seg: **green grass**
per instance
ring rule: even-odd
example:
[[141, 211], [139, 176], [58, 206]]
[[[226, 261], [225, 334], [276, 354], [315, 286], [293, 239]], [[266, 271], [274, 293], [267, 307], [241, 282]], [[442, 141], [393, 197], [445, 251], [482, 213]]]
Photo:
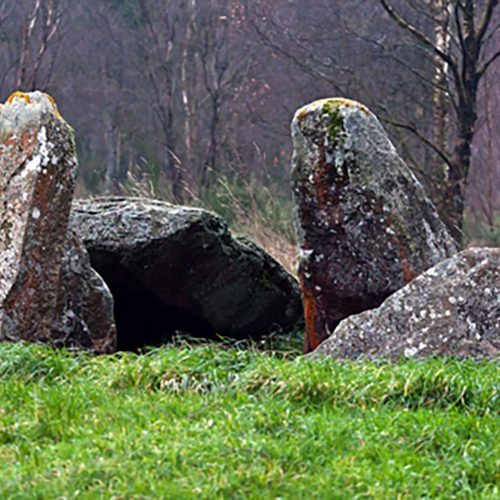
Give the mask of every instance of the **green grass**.
[[312, 360], [250, 349], [179, 345], [155, 350], [145, 355], [122, 354], [110, 357], [95, 357], [36, 346], [0, 344], [0, 498], [223, 498], [401, 498], [430, 497], [453, 498], [499, 498], [499, 362], [462, 362], [451, 360], [403, 361], [399, 364], [345, 363]]

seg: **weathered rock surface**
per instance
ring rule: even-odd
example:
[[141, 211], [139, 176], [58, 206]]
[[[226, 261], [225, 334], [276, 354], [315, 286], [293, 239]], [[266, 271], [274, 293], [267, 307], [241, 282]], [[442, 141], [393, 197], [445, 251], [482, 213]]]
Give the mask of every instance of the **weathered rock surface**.
[[[61, 313], [69, 313], [74, 298], [81, 292], [81, 301], [90, 290], [62, 290], [61, 275], [65, 276], [71, 284], [82, 283], [83, 276], [71, 276], [74, 267], [69, 263], [64, 267], [64, 250], [67, 238], [69, 216], [77, 169], [74, 141], [71, 129], [59, 114], [51, 97], [40, 92], [27, 94], [15, 93], [0, 110], [0, 340], [16, 340], [41, 341], [69, 345], [78, 345], [82, 335], [73, 338], [67, 322], [61, 317]], [[80, 272], [84, 267], [84, 253], [80, 250], [78, 258], [81, 264], [75, 272]], [[85, 346], [100, 352], [101, 338], [97, 346], [85, 340]], [[93, 332], [99, 339], [102, 334]], [[87, 275], [92, 271], [86, 268]], [[65, 293], [67, 300], [61, 298]]]
[[178, 331], [206, 337], [218, 334], [239, 339], [263, 335], [274, 330], [292, 328], [303, 318], [299, 288], [294, 278], [267, 254], [246, 239], [233, 237], [224, 222], [215, 215], [200, 209], [176, 206], [157, 201], [141, 199], [111, 198], [75, 202], [73, 207], [71, 223], [82, 239], [91, 257], [92, 264], [109, 286], [114, 297], [119, 349], [136, 349], [144, 345], [157, 345]]
[[471, 248], [433, 267], [390, 297], [377, 309], [345, 319], [334, 332], [314, 353], [327, 355], [338, 358], [356, 359], [360, 357], [377, 358], [423, 357], [433, 355], [448, 355], [463, 358], [498, 358], [500, 354], [500, 249]]
[[380, 305], [383, 300], [427, 269], [458, 251], [456, 246], [421, 185], [397, 153], [376, 117], [365, 107], [352, 101], [337, 99], [327, 99], [310, 104], [297, 112], [292, 123], [294, 150], [292, 174], [296, 211], [295, 216], [299, 247], [299, 276], [302, 289], [306, 322], [306, 351], [313, 350], [332, 333], [340, 321], [349, 316]]
[[91, 267], [90, 258], [83, 244], [74, 232], [70, 230], [65, 245], [61, 270], [59, 292], [56, 313], [56, 320], [52, 328], [51, 337], [51, 343], [56, 346], [84, 348], [99, 354], [112, 353], [116, 351], [117, 335], [114, 319], [114, 302], [110, 291], [105, 282], [95, 270]]

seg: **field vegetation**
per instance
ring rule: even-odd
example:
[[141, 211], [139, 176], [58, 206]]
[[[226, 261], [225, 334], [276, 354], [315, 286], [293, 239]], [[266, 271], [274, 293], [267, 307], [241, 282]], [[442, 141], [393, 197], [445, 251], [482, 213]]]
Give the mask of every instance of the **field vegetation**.
[[317, 360], [298, 356], [299, 340], [278, 340], [261, 345], [194, 344], [183, 341], [141, 354], [124, 353], [99, 357], [34, 345], [2, 344], [0, 352], [0, 498], [358, 498], [498, 498], [500, 477], [499, 362], [463, 362], [451, 359], [403, 360], [397, 364]]

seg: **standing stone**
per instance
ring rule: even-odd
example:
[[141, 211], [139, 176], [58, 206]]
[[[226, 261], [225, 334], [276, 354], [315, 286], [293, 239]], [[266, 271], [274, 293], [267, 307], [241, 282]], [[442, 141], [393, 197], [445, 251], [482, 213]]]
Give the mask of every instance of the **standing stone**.
[[315, 353], [343, 359], [380, 358], [422, 357], [440, 355], [479, 359], [484, 358], [498, 358], [500, 354], [500, 249], [488, 248], [470, 248], [428, 270], [406, 286], [385, 300], [379, 308], [350, 317], [342, 322], [330, 337], [322, 343]]
[[305, 106], [296, 113], [292, 125], [294, 148], [292, 179], [296, 206], [295, 220], [299, 246], [299, 270], [306, 320], [305, 352], [313, 350], [332, 333], [341, 320], [349, 316], [379, 306], [384, 299], [424, 271], [457, 251], [456, 244], [439, 218], [434, 207], [427, 197], [422, 186], [399, 156], [376, 117], [365, 107], [355, 102], [342, 99], [326, 99]]
[[[79, 343], [67, 340], [73, 331], [55, 332], [64, 322], [61, 316], [69, 305], [62, 298], [63, 294], [61, 278], [67, 276], [70, 266], [63, 271], [64, 248], [67, 243], [68, 223], [77, 170], [77, 163], [72, 130], [60, 115], [52, 98], [40, 91], [27, 94], [16, 92], [0, 110], [0, 340], [12, 340], [41, 341], [74, 345]], [[74, 295], [77, 291], [69, 291], [69, 295]], [[73, 284], [80, 279], [75, 277]]]

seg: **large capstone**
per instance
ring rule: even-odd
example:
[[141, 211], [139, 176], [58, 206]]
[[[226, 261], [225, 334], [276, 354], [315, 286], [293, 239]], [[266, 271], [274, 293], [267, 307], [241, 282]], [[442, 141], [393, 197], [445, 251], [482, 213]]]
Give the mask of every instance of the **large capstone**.
[[[101, 331], [87, 332], [74, 337], [68, 321], [81, 307], [73, 307], [79, 290], [64, 290], [66, 278], [71, 285], [82, 284], [82, 275], [70, 276], [74, 269], [78, 274], [87, 264], [83, 247], [79, 252], [79, 265], [75, 268], [65, 255], [65, 246], [75, 248], [75, 244], [67, 241], [69, 216], [77, 171], [77, 163], [72, 130], [60, 115], [51, 97], [39, 91], [27, 94], [17, 92], [0, 109], [0, 340], [44, 341], [59, 345], [82, 346], [100, 352], [103, 345], [112, 345], [114, 332], [112, 315], [102, 326], [107, 333], [103, 335]], [[96, 295], [100, 293], [98, 287], [91, 293], [93, 304], [97, 304]], [[86, 318], [73, 318], [73, 324], [81, 326]], [[91, 338], [99, 338], [99, 342], [94, 346]], [[93, 275], [91, 287], [98, 282]], [[102, 340], [107, 334], [111, 338]]]
[[71, 225], [79, 233], [91, 257], [92, 264], [109, 286], [115, 301], [115, 314], [118, 332], [118, 349], [135, 350], [146, 345], [158, 345], [180, 332], [195, 336], [209, 338], [219, 335], [240, 339], [260, 336], [276, 331], [287, 331], [295, 328], [302, 318], [300, 292], [296, 280], [270, 256], [247, 239], [233, 236], [222, 219], [207, 211], [144, 199], [110, 198], [74, 202]]
[[340, 99], [326, 99], [305, 106], [296, 113], [292, 125], [294, 149], [292, 174], [295, 203], [295, 220], [299, 246], [299, 277], [302, 289], [306, 322], [306, 351], [313, 350], [332, 333], [343, 318], [376, 307], [388, 296], [412, 280], [422, 272], [456, 252], [456, 246], [421, 185], [398, 154], [378, 120], [369, 110], [356, 102]]
[[356, 359], [362, 357], [371, 359], [380, 358], [422, 357], [434, 355], [445, 355], [463, 358], [498, 358], [500, 354], [500, 249], [470, 248], [430, 269], [390, 297], [378, 308], [349, 318], [343, 321], [333, 333], [315, 352], [337, 358]]

